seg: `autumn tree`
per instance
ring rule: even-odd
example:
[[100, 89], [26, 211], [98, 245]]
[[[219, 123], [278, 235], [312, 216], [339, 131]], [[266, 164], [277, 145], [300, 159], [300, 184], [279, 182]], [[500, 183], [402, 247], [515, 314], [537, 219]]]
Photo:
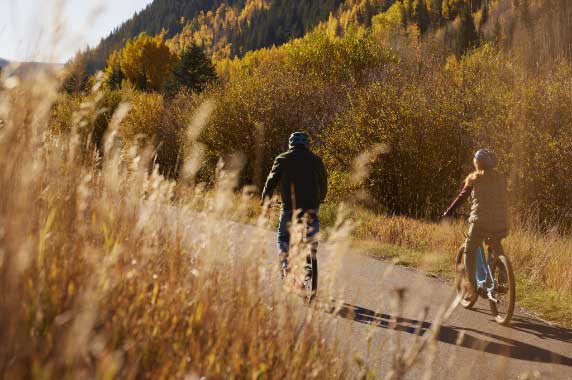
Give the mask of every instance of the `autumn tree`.
[[175, 58], [174, 57], [165, 43], [162, 35], [152, 37], [143, 33], [133, 40], [128, 41], [125, 47], [121, 52], [121, 58], [120, 67], [125, 77], [135, 88], [143, 90], [160, 90], [169, 72]]
[[374, 35], [378, 35], [384, 37], [389, 37], [399, 32], [400, 29], [404, 27], [403, 21], [404, 5], [400, 2], [396, 2], [385, 12], [381, 13], [377, 15], [372, 18], [372, 30]]
[[201, 92], [208, 84], [216, 79], [216, 73], [213, 65], [211, 61], [206, 55], [203, 49], [194, 44], [189, 48], [185, 49], [181, 55], [180, 59], [174, 64], [168, 79], [165, 84], [164, 90], [166, 95], [170, 97], [176, 95], [181, 89], [186, 89], [192, 92]]
[[121, 55], [120, 51], [114, 51], [109, 57], [107, 61], [107, 65], [105, 71], [104, 82], [108, 89], [116, 89], [120, 88], [125, 77], [121, 68]]

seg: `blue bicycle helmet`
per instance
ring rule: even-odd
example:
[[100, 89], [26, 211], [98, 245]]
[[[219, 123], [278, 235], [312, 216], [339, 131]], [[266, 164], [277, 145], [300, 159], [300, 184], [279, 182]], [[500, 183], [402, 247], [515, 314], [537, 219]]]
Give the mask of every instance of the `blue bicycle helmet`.
[[489, 149], [480, 149], [475, 153], [474, 158], [481, 165], [485, 168], [495, 168], [498, 162], [495, 152]]
[[308, 145], [309, 143], [308, 135], [307, 134], [303, 132], [298, 131], [293, 133], [292, 133], [289, 138], [289, 147], [291, 148], [297, 145]]

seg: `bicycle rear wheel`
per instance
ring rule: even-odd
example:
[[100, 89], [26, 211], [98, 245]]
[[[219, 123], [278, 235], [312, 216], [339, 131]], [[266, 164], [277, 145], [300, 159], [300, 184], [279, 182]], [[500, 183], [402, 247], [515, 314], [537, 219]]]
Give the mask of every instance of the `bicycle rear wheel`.
[[465, 298], [465, 289], [467, 285], [468, 281], [466, 274], [465, 267], [465, 255], [464, 250], [465, 248], [463, 244], [459, 249], [456, 256], [455, 263], [455, 279], [456, 289], [457, 293], [460, 298], [460, 303], [464, 308], [469, 309], [473, 307], [477, 300], [479, 296], [475, 293], [472, 298]]
[[513, 314], [515, 305], [515, 297], [516, 293], [515, 288], [515, 282], [514, 275], [510, 261], [507, 256], [501, 255], [494, 260], [491, 269], [495, 283], [494, 298], [498, 301], [489, 300], [490, 308], [495, 318], [496, 322], [503, 325], [507, 325], [509, 324]]
[[317, 291], [318, 277], [318, 264], [316, 258], [309, 258], [307, 262], [307, 266], [308, 266], [307, 270], [309, 275], [305, 280], [304, 284], [306, 293], [305, 296], [307, 303], [311, 303], [314, 299], [316, 295]]

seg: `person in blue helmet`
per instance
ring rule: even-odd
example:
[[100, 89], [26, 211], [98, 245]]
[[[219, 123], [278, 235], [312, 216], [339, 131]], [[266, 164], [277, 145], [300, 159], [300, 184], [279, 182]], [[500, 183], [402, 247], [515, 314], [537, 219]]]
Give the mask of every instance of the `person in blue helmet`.
[[475, 296], [477, 288], [476, 279], [476, 251], [485, 239], [490, 238], [497, 252], [502, 252], [501, 240], [508, 235], [508, 210], [506, 177], [495, 169], [498, 161], [495, 153], [488, 149], [480, 149], [475, 153], [473, 162], [476, 170], [468, 176], [460, 193], [445, 212], [444, 217], [453, 217], [455, 210], [471, 195], [471, 206], [468, 232], [464, 247], [465, 259], [465, 268], [471, 288], [466, 291], [465, 298], [469, 299]]
[[290, 234], [289, 227], [291, 222], [306, 216], [308, 220], [308, 238], [312, 240], [312, 255], [316, 255], [317, 245], [315, 237], [319, 230], [319, 223], [318, 212], [320, 204], [324, 201], [327, 193], [327, 173], [321, 158], [309, 150], [309, 142], [308, 135], [303, 132], [293, 132], [289, 138], [289, 149], [275, 158], [272, 168], [267, 178], [262, 194], [261, 204], [267, 202], [272, 196], [275, 189], [280, 186], [282, 204], [277, 235], [277, 243], [282, 270], [286, 270], [288, 263], [288, 253], [290, 245]]

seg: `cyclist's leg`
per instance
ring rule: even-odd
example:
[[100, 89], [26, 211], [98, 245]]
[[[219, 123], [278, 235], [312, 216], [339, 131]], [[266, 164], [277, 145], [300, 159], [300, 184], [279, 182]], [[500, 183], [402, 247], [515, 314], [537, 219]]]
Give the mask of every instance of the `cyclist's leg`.
[[[504, 255], [504, 250], [501, 242], [505, 235], [500, 235], [496, 234], [498, 235], [493, 235], [493, 237], [491, 237], [490, 244], [493, 251], [495, 257], [500, 257], [498, 256]], [[504, 277], [504, 272], [503, 272], [499, 275], [502, 277], [495, 280], [503, 282], [507, 279], [505, 278]]]
[[477, 287], [476, 278], [476, 254], [477, 248], [481, 245], [483, 241], [483, 237], [478, 228], [475, 224], [470, 224], [465, 244], [465, 272], [474, 292], [476, 292]]
[[505, 236], [501, 237], [493, 236], [490, 241], [490, 243], [496, 256], [504, 255], [504, 250], [502, 244], [502, 240]]
[[280, 214], [279, 223], [277, 231], [277, 246], [279, 254], [279, 258], [282, 265], [284, 264], [287, 265], [287, 260], [290, 242], [290, 232], [289, 230], [292, 219], [292, 211], [288, 210], [282, 209]]

